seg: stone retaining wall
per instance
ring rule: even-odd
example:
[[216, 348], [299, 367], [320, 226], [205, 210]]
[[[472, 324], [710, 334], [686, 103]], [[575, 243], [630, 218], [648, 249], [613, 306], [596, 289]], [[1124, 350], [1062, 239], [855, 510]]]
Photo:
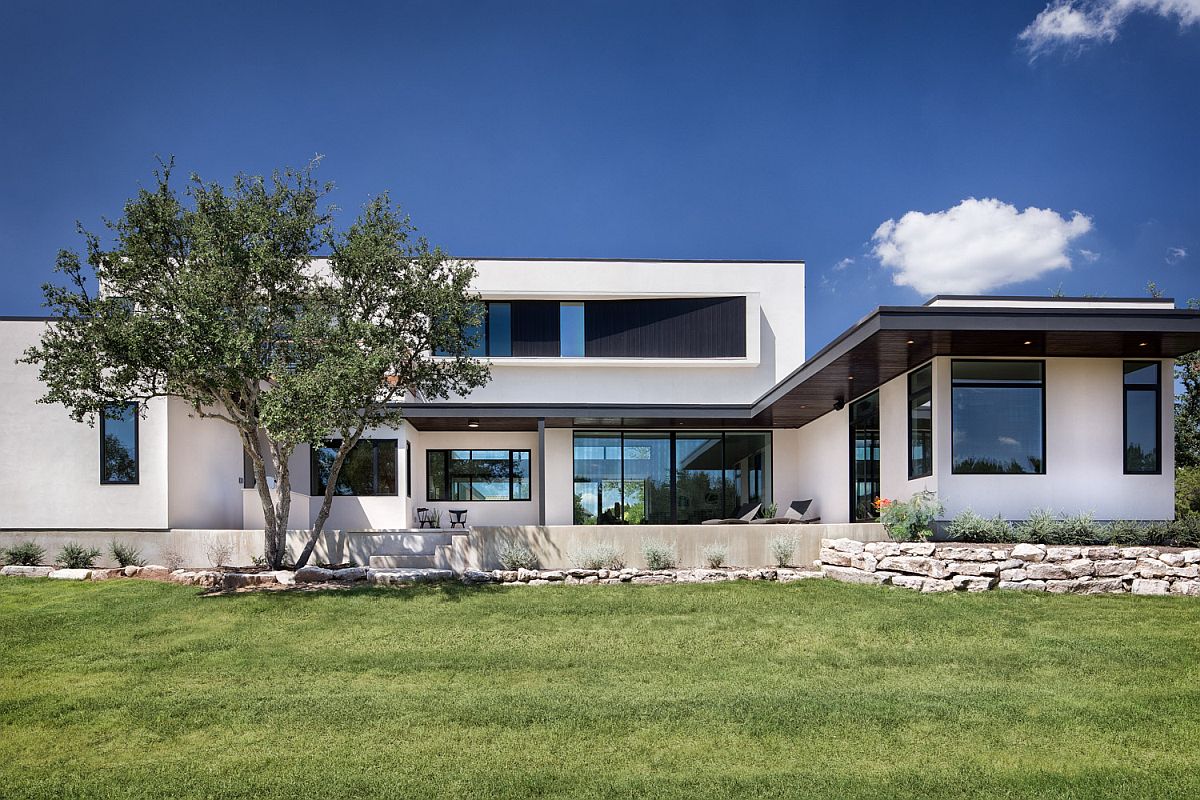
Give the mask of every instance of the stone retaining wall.
[[1007, 589], [1086, 594], [1119, 593], [1200, 596], [1200, 549], [1177, 551], [1151, 547], [1004, 545], [949, 543], [922, 543], [864, 542], [847, 539], [824, 539], [817, 563], [824, 576], [845, 582], [896, 586], [927, 592], [963, 590], [972, 592]]

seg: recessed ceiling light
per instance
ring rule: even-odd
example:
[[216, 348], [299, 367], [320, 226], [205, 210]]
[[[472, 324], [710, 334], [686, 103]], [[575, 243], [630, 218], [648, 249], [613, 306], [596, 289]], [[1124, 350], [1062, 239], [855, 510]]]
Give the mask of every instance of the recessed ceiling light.
[[469, 419], [467, 423], [467, 428], [479, 428], [480, 424], [477, 419]]
[[915, 343], [914, 340], [910, 339], [905, 342], [909, 345], [913, 345]]
[[1025, 340], [1027, 341], [1024, 341], [1024, 345], [1031, 345], [1033, 341], [1029, 340]]
[[848, 376], [847, 380], [854, 380], [854, 377], [852, 376]]
[[1144, 347], [1148, 345], [1148, 343], [1146, 342], [1142, 342], [1138, 344], [1140, 345], [1138, 346]]

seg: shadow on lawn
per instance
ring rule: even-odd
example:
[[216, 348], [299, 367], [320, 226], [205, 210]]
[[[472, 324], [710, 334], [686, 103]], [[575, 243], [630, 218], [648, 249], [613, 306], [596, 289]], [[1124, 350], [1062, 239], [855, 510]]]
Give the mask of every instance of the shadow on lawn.
[[465, 585], [456, 581], [393, 586], [377, 586], [366, 584], [341, 586], [319, 585], [306, 585], [282, 587], [259, 587], [238, 590], [212, 589], [199, 592], [200, 597], [218, 600], [232, 601], [251, 597], [264, 599], [269, 602], [302, 602], [333, 595], [367, 596], [373, 598], [397, 598], [408, 601], [431, 597], [441, 602], [460, 602], [465, 596], [483, 593], [498, 593], [512, 591], [507, 587], [492, 585]]

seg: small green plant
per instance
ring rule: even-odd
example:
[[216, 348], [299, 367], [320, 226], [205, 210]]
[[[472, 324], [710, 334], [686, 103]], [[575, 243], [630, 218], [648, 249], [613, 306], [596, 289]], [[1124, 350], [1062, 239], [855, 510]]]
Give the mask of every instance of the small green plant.
[[1066, 516], [1061, 519], [1059, 527], [1059, 544], [1078, 545], [1095, 544], [1107, 540], [1105, 527], [1095, 521], [1091, 513], [1082, 513], [1074, 515]]
[[1031, 511], [1026, 519], [1018, 523], [1015, 527], [1015, 531], [1018, 541], [1041, 543], [1058, 543], [1061, 530], [1061, 519], [1048, 509], [1036, 508]]
[[94, 563], [102, 554], [99, 549], [85, 547], [76, 542], [69, 542], [61, 549], [56, 561], [69, 569], [90, 569], [94, 567]]
[[5, 559], [8, 564], [27, 566], [35, 566], [41, 564], [45, 556], [45, 549], [37, 544], [35, 540], [28, 540], [13, 545], [5, 551]]
[[643, 557], [649, 569], [655, 570], [672, 569], [677, 567], [679, 559], [676, 544], [659, 539], [642, 539], [641, 548]]
[[1144, 540], [1145, 533], [1144, 526], [1134, 521], [1126, 520], [1117, 520], [1108, 524], [1104, 529], [1103, 540], [1114, 546], [1132, 546]]
[[714, 542], [704, 546], [701, 551], [701, 557], [705, 565], [710, 568], [715, 569], [720, 567], [727, 561], [730, 549], [728, 544], [720, 542]]
[[925, 541], [932, 535], [932, 526], [937, 517], [944, 512], [944, 506], [933, 491], [924, 490], [914, 494], [907, 500], [897, 500], [881, 499], [876, 501], [880, 522], [894, 541]]
[[503, 569], [508, 570], [525, 569], [529, 570], [536, 569], [538, 564], [536, 556], [525, 544], [510, 540], [505, 540], [499, 544], [497, 558]]
[[991, 518], [982, 517], [971, 510], [966, 509], [954, 518], [946, 529], [951, 538], [958, 541], [973, 542], [1005, 543], [1012, 542], [1015, 537], [1012, 525], [998, 516]]
[[585, 545], [572, 552], [570, 558], [573, 564], [582, 569], [600, 569], [619, 570], [625, 568], [625, 558], [624, 551], [613, 542], [598, 542], [590, 545]]
[[109, 549], [114, 560], [120, 567], [137, 566], [145, 566], [146, 562], [141, 556], [140, 552], [137, 548], [114, 539], [110, 542]]
[[771, 539], [767, 545], [774, 564], [779, 567], [785, 567], [791, 565], [794, 558], [795, 551], [799, 544], [799, 537], [793, 534], [784, 534]]
[[766, 519], [772, 519], [776, 517], [778, 511], [778, 507], [776, 503], [769, 503], [762, 506], [760, 513], [760, 517]]

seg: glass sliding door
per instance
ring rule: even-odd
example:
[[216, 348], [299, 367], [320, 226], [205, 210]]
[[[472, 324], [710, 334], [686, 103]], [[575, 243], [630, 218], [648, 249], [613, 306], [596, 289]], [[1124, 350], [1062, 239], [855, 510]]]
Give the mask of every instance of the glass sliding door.
[[677, 522], [685, 524], [724, 517], [724, 469], [723, 436], [719, 433], [681, 433], [676, 435], [676, 453], [675, 462], [677, 489]]
[[771, 464], [770, 435], [763, 433], [726, 433], [725, 438], [724, 466], [725, 470], [725, 501], [724, 516], [733, 517], [739, 509], [749, 504], [765, 504], [769, 502], [771, 479]]
[[850, 509], [850, 521], [868, 521], [878, 517], [874, 502], [880, 493], [880, 427], [878, 393], [875, 392], [851, 404], [849, 413], [850, 421], [851, 474]]
[[621, 515], [621, 434], [576, 434], [574, 440], [574, 524], [615, 524]]
[[666, 524], [672, 522], [671, 483], [671, 435], [667, 433], [625, 434], [623, 441], [623, 454], [624, 522], [631, 524]]

